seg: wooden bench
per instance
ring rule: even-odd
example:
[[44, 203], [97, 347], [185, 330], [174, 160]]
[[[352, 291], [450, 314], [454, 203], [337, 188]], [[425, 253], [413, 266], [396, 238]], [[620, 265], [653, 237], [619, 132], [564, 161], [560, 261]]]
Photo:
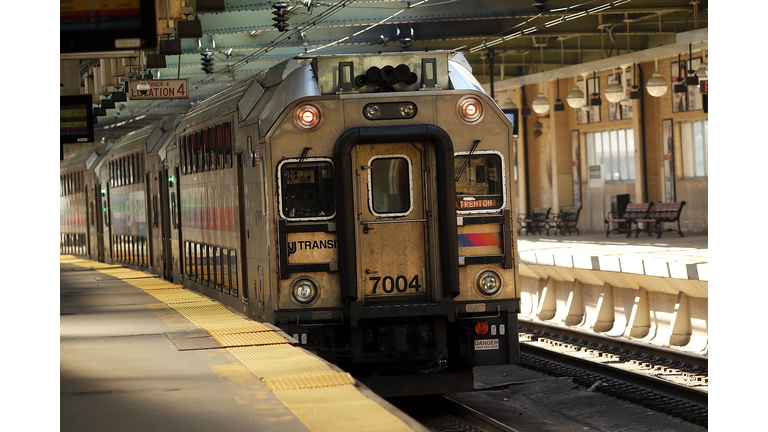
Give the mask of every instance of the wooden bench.
[[518, 235], [520, 235], [522, 230], [525, 229], [527, 234], [541, 233], [546, 227], [546, 222], [549, 216], [552, 207], [548, 208], [534, 208], [529, 215], [524, 216], [522, 215], [518, 217]]
[[578, 228], [576, 227], [581, 208], [581, 207], [572, 207], [562, 207], [559, 213], [554, 215], [552, 218], [547, 219], [546, 224], [547, 235], [549, 235], [549, 230], [554, 228], [554, 233], [556, 236], [559, 230], [564, 235], [566, 230], [571, 235], [571, 229], [575, 230], [577, 234], [580, 234]]
[[[633, 221], [639, 219], [648, 218], [652, 203], [629, 203], [624, 212], [609, 212], [606, 216], [605, 220], [606, 228], [606, 238], [613, 231], [619, 232], [620, 228], [619, 223], [626, 223], [627, 237], [630, 237], [630, 235], [633, 230], [631, 229]], [[616, 228], [611, 228], [611, 223], [615, 223], [617, 224]]]
[[[645, 229], [640, 229], [638, 224], [635, 235], [636, 239], [640, 232], [647, 232], [650, 236], [654, 235], [650, 231], [652, 223], [657, 234], [657, 238], [661, 238], [662, 232], [677, 232], [682, 237], [684, 237], [680, 227], [680, 217], [685, 201], [677, 203], [657, 203], [654, 211], [644, 218], [639, 218], [634, 220], [635, 224], [645, 223]], [[677, 221], [677, 229], [671, 228], [662, 231], [662, 223], [672, 223]]]

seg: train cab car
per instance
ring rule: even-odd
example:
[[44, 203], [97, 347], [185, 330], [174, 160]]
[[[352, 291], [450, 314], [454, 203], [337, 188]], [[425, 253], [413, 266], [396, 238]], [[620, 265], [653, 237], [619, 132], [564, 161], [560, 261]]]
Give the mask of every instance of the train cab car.
[[[308, 349], [345, 368], [381, 395], [394, 396], [470, 390], [473, 366], [518, 363], [517, 316], [519, 309], [519, 282], [514, 234], [514, 193], [508, 175], [512, 170], [512, 125], [474, 78], [462, 54], [447, 52], [299, 57], [282, 62], [194, 106], [176, 127], [175, 144], [168, 148], [169, 200], [175, 275], [189, 288], [212, 297], [254, 319], [276, 324]], [[119, 162], [121, 184], [113, 186], [130, 192], [130, 169]], [[120, 231], [114, 242], [125, 245], [136, 234]], [[122, 161], [129, 161], [133, 151], [121, 146]]]
[[101, 206], [99, 181], [95, 173], [96, 168], [106, 155], [112, 143], [104, 143], [96, 147], [78, 152], [60, 162], [60, 253], [65, 254], [71, 254], [96, 259], [103, 258], [103, 243], [101, 235]]

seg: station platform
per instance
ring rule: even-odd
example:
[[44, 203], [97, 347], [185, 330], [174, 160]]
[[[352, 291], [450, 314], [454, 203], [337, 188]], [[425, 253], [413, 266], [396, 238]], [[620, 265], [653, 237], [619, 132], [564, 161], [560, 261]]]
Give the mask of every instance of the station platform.
[[666, 234], [660, 238], [644, 236], [636, 238], [620, 234], [582, 233], [578, 235], [541, 236], [521, 235], [517, 240], [519, 263], [521, 310], [519, 316], [522, 324], [525, 320], [565, 326], [582, 331], [675, 349], [699, 355], [709, 355], [709, 260], [708, 235]]
[[527, 265], [544, 265], [557, 267], [608, 271], [638, 274], [650, 276], [707, 281], [709, 276], [708, 265], [708, 235], [686, 234], [685, 238], [675, 234], [665, 234], [662, 238], [650, 237], [626, 237], [622, 234], [611, 234], [608, 238], [602, 233], [583, 233], [579, 235], [537, 236], [524, 234], [518, 237], [518, 251], [521, 263]]
[[147, 273], [62, 255], [60, 267], [60, 431], [186, 431], [427, 431], [424, 427], [372, 392], [345, 372], [297, 346], [298, 342], [275, 327], [248, 320], [211, 300]]

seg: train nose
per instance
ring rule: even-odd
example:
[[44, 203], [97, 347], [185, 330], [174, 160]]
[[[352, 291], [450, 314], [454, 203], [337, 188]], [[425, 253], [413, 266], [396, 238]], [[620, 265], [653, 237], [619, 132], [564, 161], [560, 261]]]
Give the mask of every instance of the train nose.
[[378, 339], [378, 346], [380, 351], [387, 354], [400, 353], [409, 353], [422, 354], [426, 353], [428, 342], [428, 332], [427, 325], [392, 325], [379, 328]]

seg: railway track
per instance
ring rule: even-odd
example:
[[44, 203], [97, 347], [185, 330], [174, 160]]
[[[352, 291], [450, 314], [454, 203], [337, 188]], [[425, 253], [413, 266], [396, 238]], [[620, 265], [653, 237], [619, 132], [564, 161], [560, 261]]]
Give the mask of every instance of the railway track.
[[643, 406], [649, 409], [671, 415], [700, 426], [706, 426], [708, 421], [708, 376], [706, 358], [664, 349], [577, 332], [568, 329], [521, 321], [520, 328], [521, 352], [521, 366], [554, 376], [571, 377], [575, 383], [599, 392]]
[[407, 413], [431, 431], [438, 432], [518, 432], [514, 428], [494, 419], [488, 415], [466, 405], [448, 396], [435, 396], [407, 398], [396, 403], [400, 409]]

